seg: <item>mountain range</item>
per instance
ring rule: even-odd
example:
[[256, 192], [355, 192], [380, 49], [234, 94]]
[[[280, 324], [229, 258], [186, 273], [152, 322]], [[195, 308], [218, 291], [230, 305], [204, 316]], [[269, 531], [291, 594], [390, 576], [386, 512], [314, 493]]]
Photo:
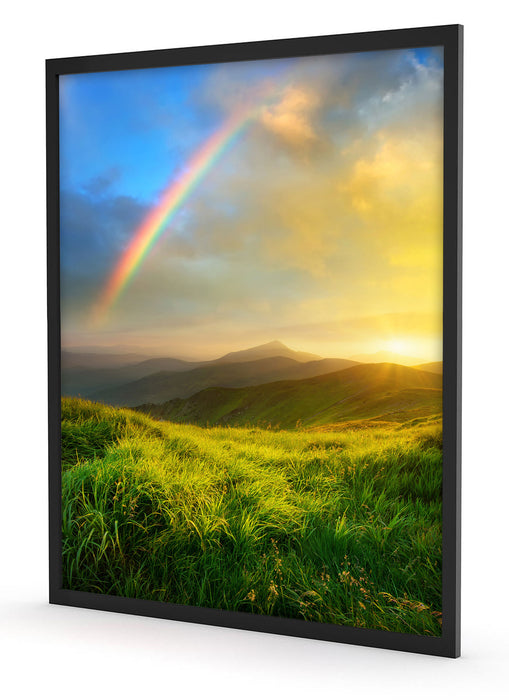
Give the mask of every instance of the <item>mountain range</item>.
[[378, 363], [374, 364], [360, 364], [338, 371], [300, 380], [287, 380], [239, 388], [213, 387], [200, 391], [188, 398], [176, 398], [157, 405], [151, 403], [136, 408], [157, 418], [178, 422], [202, 425], [276, 425], [282, 428], [307, 427], [357, 421], [404, 422], [438, 416], [442, 410], [442, 378], [438, 374], [396, 364]]
[[412, 367], [393, 362], [361, 363], [353, 359], [327, 358], [293, 350], [277, 340], [248, 349], [229, 353], [213, 360], [198, 362], [169, 357], [147, 357], [134, 353], [106, 353], [62, 352], [62, 394], [86, 398], [115, 406], [135, 407], [160, 418], [202, 424], [278, 422], [290, 428], [298, 421], [311, 425], [363, 418], [387, 420], [387, 415], [397, 416], [430, 415], [441, 411], [441, 363], [427, 363]]
[[159, 403], [172, 398], [186, 398], [203, 389], [216, 386], [227, 387], [239, 387], [257, 385], [284, 379], [298, 379], [310, 377], [345, 368], [354, 365], [352, 361], [337, 359], [325, 359], [306, 362], [299, 362], [290, 358], [280, 356], [242, 362], [220, 363], [197, 367], [188, 371], [172, 372], [165, 371], [157, 372], [120, 386], [93, 392], [89, 398], [119, 406], [134, 406], [145, 402]]
[[170, 357], [142, 358], [134, 354], [86, 353], [62, 352], [62, 395], [79, 396], [116, 405], [131, 406], [150, 401], [156, 402], [179, 396], [186, 397], [199, 390], [213, 385], [238, 386], [249, 385], [281, 379], [306, 377], [357, 364], [353, 360], [325, 359], [313, 354], [292, 350], [279, 341], [274, 341], [248, 349], [229, 353], [216, 359], [200, 362], [183, 360]]

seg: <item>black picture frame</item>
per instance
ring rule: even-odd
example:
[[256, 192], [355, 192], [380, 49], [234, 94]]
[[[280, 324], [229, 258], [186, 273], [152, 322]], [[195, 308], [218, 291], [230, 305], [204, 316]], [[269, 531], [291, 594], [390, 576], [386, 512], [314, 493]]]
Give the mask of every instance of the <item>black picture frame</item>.
[[[463, 29], [461, 24], [420, 28], [325, 36], [57, 59], [46, 61], [47, 133], [47, 218], [49, 442], [49, 603], [215, 625], [449, 657], [460, 655], [460, 467], [461, 415], [461, 223], [462, 185], [462, 83]], [[441, 638], [368, 629], [354, 628], [246, 613], [195, 607], [62, 589], [60, 412], [60, 351], [59, 166], [59, 76], [64, 74], [278, 58], [395, 49], [426, 47], [442, 46], [444, 50], [444, 115], [443, 242], [443, 494], [443, 625]]]

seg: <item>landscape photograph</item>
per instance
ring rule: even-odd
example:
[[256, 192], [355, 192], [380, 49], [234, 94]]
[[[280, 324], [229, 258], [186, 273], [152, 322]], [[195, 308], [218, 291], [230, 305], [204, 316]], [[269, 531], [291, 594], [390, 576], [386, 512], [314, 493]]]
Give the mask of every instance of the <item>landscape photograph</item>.
[[442, 634], [443, 52], [440, 47], [60, 75], [60, 181], [62, 577], [63, 589], [354, 627], [438, 637]]

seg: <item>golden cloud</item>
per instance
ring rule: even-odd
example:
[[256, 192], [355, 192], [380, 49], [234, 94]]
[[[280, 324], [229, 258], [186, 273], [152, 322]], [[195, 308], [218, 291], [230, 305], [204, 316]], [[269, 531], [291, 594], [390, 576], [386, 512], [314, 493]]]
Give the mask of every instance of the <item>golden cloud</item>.
[[279, 137], [287, 144], [291, 146], [304, 147], [308, 146], [317, 140], [317, 136], [311, 122], [312, 114], [318, 104], [318, 98], [310, 91], [302, 88], [290, 87], [285, 90], [281, 101], [275, 105], [264, 109], [261, 116], [261, 122], [270, 132]]

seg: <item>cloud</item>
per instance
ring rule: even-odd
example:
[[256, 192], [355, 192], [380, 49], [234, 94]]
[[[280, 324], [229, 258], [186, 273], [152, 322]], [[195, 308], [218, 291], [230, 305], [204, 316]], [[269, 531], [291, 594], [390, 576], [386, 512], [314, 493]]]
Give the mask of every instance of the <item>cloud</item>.
[[261, 122], [268, 131], [275, 135], [288, 145], [299, 148], [306, 149], [316, 141], [317, 137], [312, 124], [312, 117], [318, 102], [317, 97], [308, 89], [290, 86], [285, 90], [281, 100], [277, 104], [265, 107], [261, 115]]
[[90, 191], [74, 192], [62, 190], [60, 197], [60, 207], [62, 314], [66, 323], [85, 323], [92, 304], [96, 299], [121, 252], [131, 239], [134, 232], [146, 215], [147, 207], [131, 196], [104, 196], [109, 186], [99, 187], [99, 183], [91, 183], [91, 189], [95, 192], [100, 191], [101, 196], [92, 195]]
[[442, 315], [438, 310], [434, 313], [426, 312], [408, 312], [390, 313], [371, 316], [366, 316], [339, 318], [335, 321], [331, 321], [292, 325], [285, 327], [287, 331], [303, 333], [322, 339], [339, 339], [344, 342], [350, 342], [372, 340], [373, 336], [386, 339], [402, 335], [421, 336], [426, 337], [430, 335], [440, 335], [442, 320]]
[[348, 172], [337, 181], [338, 195], [342, 198], [344, 208], [357, 218], [359, 228], [371, 237], [373, 251], [391, 268], [434, 271], [441, 269], [442, 210], [442, 135], [439, 122], [417, 129], [415, 135], [410, 136], [395, 129], [377, 132], [373, 141], [373, 149], [365, 155], [360, 155]]
[[121, 171], [119, 167], [112, 166], [105, 172], [93, 178], [87, 183], [84, 186], [84, 191], [92, 197], [102, 197], [108, 194], [113, 184], [117, 182], [121, 176]]

